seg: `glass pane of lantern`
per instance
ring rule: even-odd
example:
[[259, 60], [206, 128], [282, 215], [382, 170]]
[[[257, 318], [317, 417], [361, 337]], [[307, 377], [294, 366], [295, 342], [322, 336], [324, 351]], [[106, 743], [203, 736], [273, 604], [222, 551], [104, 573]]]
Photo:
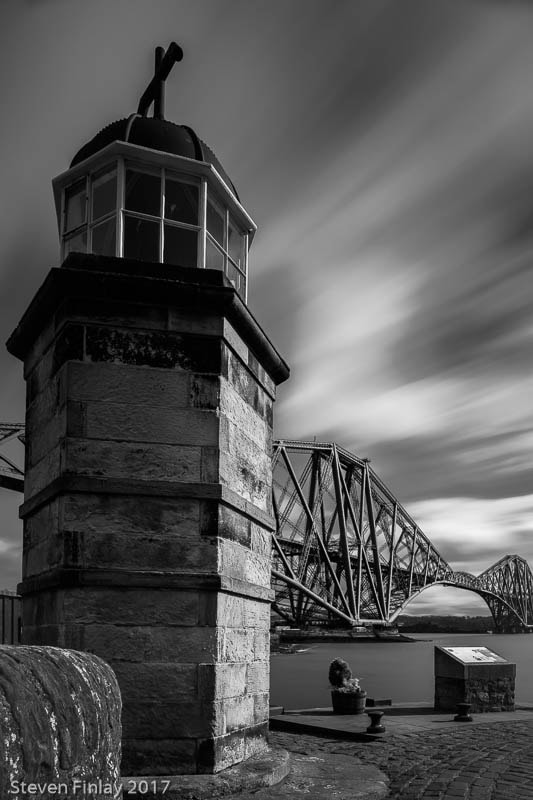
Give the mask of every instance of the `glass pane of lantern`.
[[238, 270], [232, 262], [228, 259], [227, 272], [227, 276], [234, 287], [238, 292], [241, 287], [241, 276]]
[[161, 178], [157, 176], [137, 171], [127, 168], [126, 173], [125, 202], [125, 207], [130, 210], [137, 211], [155, 216], [160, 216], [161, 211], [160, 207], [161, 201]]
[[164, 262], [186, 267], [197, 267], [197, 248], [198, 232], [174, 226], [165, 225], [164, 232]]
[[129, 216], [125, 216], [124, 225], [124, 257], [134, 259], [145, 261], [159, 261], [159, 223], [140, 219]]
[[219, 249], [210, 239], [209, 236], [206, 236], [206, 258], [205, 267], [209, 269], [217, 269], [223, 271], [224, 269], [224, 262], [225, 258], [223, 253]]
[[95, 254], [115, 256], [115, 240], [116, 226], [115, 217], [112, 218], [96, 226], [92, 230], [92, 239], [91, 252]]
[[86, 178], [65, 189], [65, 231], [69, 231], [74, 229], [82, 224], [86, 222], [86, 207], [87, 203], [86, 190]]
[[183, 183], [173, 179], [167, 178], [165, 182], [165, 218], [195, 225], [198, 225], [198, 187], [190, 184]]
[[117, 184], [116, 171], [114, 170], [108, 170], [93, 177], [92, 182], [92, 220], [98, 219], [115, 210], [117, 199]]
[[87, 253], [87, 232], [84, 230], [64, 240], [64, 258], [71, 252], [78, 252]]
[[224, 243], [224, 219], [223, 214], [208, 201], [207, 206], [206, 223], [207, 221], [207, 229], [211, 234], [215, 240], [219, 242], [223, 247]]
[[244, 238], [238, 229], [234, 227], [230, 217], [230, 222], [228, 230], [228, 253], [235, 263], [240, 267], [242, 267], [243, 261], [243, 242]]

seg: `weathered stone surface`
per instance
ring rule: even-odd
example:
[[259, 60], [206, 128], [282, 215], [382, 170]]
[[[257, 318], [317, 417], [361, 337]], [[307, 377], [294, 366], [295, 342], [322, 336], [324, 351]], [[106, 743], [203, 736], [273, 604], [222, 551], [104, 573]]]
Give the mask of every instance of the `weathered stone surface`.
[[200, 600], [198, 591], [183, 591], [167, 589], [162, 593], [160, 589], [124, 588], [119, 592], [111, 588], [94, 589], [89, 587], [85, 589], [73, 589], [66, 593], [62, 610], [65, 618], [71, 623], [105, 625], [111, 618], [116, 625], [125, 626], [189, 627], [199, 625]]
[[267, 722], [262, 724], [243, 727], [239, 730], [220, 736], [198, 741], [198, 773], [204, 773], [219, 772], [244, 759], [265, 751], [268, 747], [266, 737], [269, 728]]
[[244, 695], [247, 690], [247, 665], [243, 662], [233, 662], [235, 663], [198, 664], [198, 693], [201, 700], [216, 700]]
[[137, 702], [133, 705], [125, 700], [122, 719], [124, 734], [127, 738], [145, 739], [194, 738], [222, 735], [225, 733], [224, 717], [222, 709], [217, 709], [217, 705], [211, 701], [202, 703], [197, 700], [181, 701], [180, 700], [163, 702], [159, 701]]
[[[37, 796], [47, 799], [55, 794], [53, 787], [49, 792], [47, 786], [62, 783], [68, 787], [69, 797], [73, 792], [73, 781], [101, 782], [100, 786], [111, 785], [114, 789], [118, 786], [121, 748], [121, 700], [117, 681], [110, 667], [94, 655], [45, 647], [19, 646], [0, 646], [0, 739], [3, 749], [0, 773], [0, 796], [6, 798], [13, 795], [14, 782], [39, 783], [42, 789]], [[110, 795], [105, 789], [94, 794], [95, 799]]]
[[228, 628], [223, 629], [221, 656], [220, 660], [230, 662], [249, 662], [253, 660], [255, 655], [255, 638], [254, 631], [246, 628]]
[[71, 362], [66, 366], [69, 398], [80, 401], [116, 402], [140, 406], [146, 408], [186, 408], [189, 404], [191, 375], [186, 372], [170, 372], [165, 369], [139, 367], [117, 363], [106, 363], [100, 364]]
[[126, 475], [134, 479], [171, 479], [179, 481], [198, 481], [200, 477], [200, 447], [174, 445], [120, 442], [116, 441], [76, 439], [72, 438], [65, 441], [64, 470], [79, 475], [122, 478]]
[[249, 439], [256, 443], [259, 447], [264, 448], [267, 437], [267, 432], [268, 424], [264, 418], [264, 414], [258, 413], [256, 404], [256, 408], [252, 407], [243, 399], [232, 385], [228, 381], [222, 380], [220, 396], [220, 410], [230, 422], [237, 426]]
[[220, 562], [220, 567], [222, 574], [262, 586], [270, 586], [270, 558], [267, 556], [257, 555], [248, 548], [243, 546], [238, 543], [224, 539], [219, 542]]
[[123, 741], [122, 774], [138, 776], [143, 775], [172, 775], [197, 773], [197, 740], [193, 738], [184, 738], [172, 737], [166, 740], [162, 739], [145, 738], [137, 739], [124, 736]]
[[224, 699], [224, 705], [225, 727], [224, 733], [229, 733], [254, 724], [254, 697], [249, 695], [242, 695]]
[[267, 700], [268, 696], [270, 671], [270, 666], [269, 662], [255, 661], [253, 663], [247, 664], [246, 671], [246, 691], [249, 693], [254, 693], [267, 694]]
[[515, 711], [515, 677], [503, 676], [505, 677], [489, 679], [485, 678], [469, 678], [465, 679], [455, 678], [437, 677], [435, 683], [435, 709], [456, 711], [458, 703], [463, 702], [470, 703], [472, 713]]
[[287, 378], [286, 365], [222, 276], [204, 271], [181, 271], [131, 263], [125, 272], [123, 259], [98, 259], [96, 273], [81, 265], [54, 271], [9, 345], [19, 357], [27, 356], [29, 445], [24, 554], [25, 636], [27, 642], [44, 642], [92, 652], [111, 660], [124, 694], [124, 768], [134, 774], [215, 772], [266, 747], [265, 707], [268, 678], [270, 574], [272, 404], [277, 381]]
[[83, 407], [84, 423], [84, 435], [91, 439], [106, 439], [126, 441], [160, 443], [169, 445], [176, 444], [200, 446], [215, 446], [218, 441], [218, 419], [215, 413], [208, 409], [182, 409], [179, 414], [175, 408], [147, 407], [119, 403], [86, 402]]
[[216, 629], [191, 626], [180, 627], [176, 626], [123, 626], [111, 624], [71, 625], [65, 625], [65, 635], [70, 647], [103, 655], [112, 663], [119, 661], [142, 662], [174, 662], [179, 653], [179, 661], [186, 663], [213, 662], [221, 660], [222, 641]]
[[169, 369], [179, 368], [199, 372], [219, 372], [221, 360], [221, 350], [219, 340], [215, 337], [176, 334], [171, 331], [147, 331], [127, 329], [122, 330], [109, 327], [98, 327], [90, 325], [86, 329], [85, 356], [88, 361], [97, 362], [110, 362]]

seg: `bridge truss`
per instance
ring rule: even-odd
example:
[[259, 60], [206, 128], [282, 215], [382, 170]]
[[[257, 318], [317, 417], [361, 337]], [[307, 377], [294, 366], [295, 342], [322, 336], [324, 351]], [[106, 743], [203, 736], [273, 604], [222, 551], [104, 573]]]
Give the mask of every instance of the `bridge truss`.
[[[451, 586], [472, 591], [483, 597], [492, 614], [496, 631], [533, 630], [533, 577], [527, 562], [518, 555], [507, 555], [478, 576], [454, 571], [370, 466], [369, 460], [359, 458], [336, 444], [279, 440], [273, 446], [273, 508], [276, 524], [273, 545], [272, 585], [275, 591], [274, 612], [287, 623], [300, 627], [309, 624], [352, 626], [368, 623], [391, 624], [412, 599], [428, 587], [435, 585]], [[24, 472], [4, 452], [0, 452], [0, 487], [23, 492]], [[24, 424], [0, 424], [0, 448], [15, 439], [24, 444]]]
[[273, 584], [276, 596], [273, 608], [282, 620], [296, 626], [317, 623], [345, 625], [393, 622], [412, 598], [431, 585], [447, 585], [474, 591], [487, 602], [497, 630], [533, 629], [533, 579], [527, 562], [515, 555], [505, 557], [477, 577], [463, 572], [456, 573], [372, 469], [368, 460], [359, 458], [335, 444], [281, 440], [274, 443], [273, 506], [277, 527], [273, 547]]
[[[0, 487], [2, 487], [22, 492], [24, 483], [24, 474], [22, 469], [3, 452], [0, 452]], [[17, 439], [23, 443], [25, 427], [24, 424], [10, 423], [0, 423], [0, 445], [3, 451], [5, 445], [15, 439]]]

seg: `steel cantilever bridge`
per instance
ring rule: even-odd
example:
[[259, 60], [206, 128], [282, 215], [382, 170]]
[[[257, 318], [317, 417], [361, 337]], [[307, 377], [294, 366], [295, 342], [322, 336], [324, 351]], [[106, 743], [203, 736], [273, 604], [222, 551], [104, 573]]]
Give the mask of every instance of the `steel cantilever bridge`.
[[496, 630], [508, 632], [533, 629], [533, 578], [527, 562], [517, 555], [507, 555], [478, 576], [463, 572], [456, 573], [372, 469], [367, 459], [361, 459], [335, 444], [281, 440], [274, 443], [274, 472], [273, 503], [277, 529], [273, 542], [273, 585], [275, 589], [274, 611], [291, 625], [299, 626], [320, 621], [331, 624], [392, 623], [411, 600], [426, 588], [436, 585], [452, 586], [475, 592], [485, 600], [492, 614]]
[[[368, 459], [360, 459], [336, 444], [282, 440], [273, 443], [273, 507], [276, 523], [273, 545], [272, 585], [275, 590], [274, 612], [291, 625], [298, 627], [315, 623], [350, 626], [393, 622], [411, 600], [428, 587], [438, 585], [457, 587], [475, 592], [485, 600], [493, 616], [495, 629], [501, 632], [533, 630], [533, 577], [527, 562], [518, 555], [507, 555], [478, 576], [454, 571], [370, 466]], [[0, 487], [23, 492], [23, 472], [13, 461], [0, 453]], [[14, 439], [24, 440], [24, 424], [0, 424], [0, 445]]]

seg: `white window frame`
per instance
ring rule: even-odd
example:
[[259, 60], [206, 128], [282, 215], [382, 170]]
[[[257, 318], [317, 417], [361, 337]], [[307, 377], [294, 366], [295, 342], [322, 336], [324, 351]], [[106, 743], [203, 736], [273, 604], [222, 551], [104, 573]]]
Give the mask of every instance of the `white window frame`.
[[[164, 253], [164, 228], [166, 224], [184, 229], [193, 230], [197, 233], [197, 268], [206, 268], [207, 242], [220, 252], [222, 270], [226, 275], [233, 270], [240, 276], [238, 294], [247, 302], [249, 247], [257, 227], [230, 189], [211, 164], [152, 150], [136, 145], [117, 141], [55, 178], [53, 182], [60, 231], [61, 255], [64, 260], [69, 239], [82, 234], [86, 236], [85, 252], [92, 252], [92, 228], [115, 217], [116, 230], [115, 247], [115, 256], [124, 258], [124, 221], [126, 213], [134, 217], [156, 222], [160, 225], [159, 248], [159, 257], [162, 264]], [[125, 171], [127, 166], [161, 177], [161, 195], [165, 192], [165, 180], [167, 175], [185, 183], [197, 186], [199, 195], [198, 214], [198, 226], [164, 218], [164, 203], [166, 199], [162, 195], [160, 216], [147, 215], [125, 209]], [[96, 220], [92, 221], [92, 180], [96, 174], [116, 168], [117, 182], [116, 210]], [[71, 186], [85, 179], [86, 219], [84, 223], [71, 231], [66, 232], [66, 193]], [[224, 218], [224, 242], [222, 247], [207, 231], [207, 207], [208, 200], [213, 202]], [[242, 262], [239, 267], [229, 253], [228, 242], [229, 218], [242, 239]]]

